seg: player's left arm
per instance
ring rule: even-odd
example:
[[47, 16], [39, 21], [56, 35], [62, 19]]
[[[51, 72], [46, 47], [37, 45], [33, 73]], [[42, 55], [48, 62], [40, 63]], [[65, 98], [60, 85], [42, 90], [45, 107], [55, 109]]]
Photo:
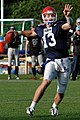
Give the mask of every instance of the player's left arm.
[[72, 26], [73, 20], [70, 15], [73, 8], [70, 4], [65, 4], [65, 6], [63, 12], [63, 13], [65, 17], [67, 22], [66, 23], [62, 25], [62, 29], [67, 30], [71, 28]]
[[33, 37], [37, 35], [35, 31], [33, 30], [25, 30], [23, 31], [18, 31], [18, 34], [22, 35], [26, 37]]

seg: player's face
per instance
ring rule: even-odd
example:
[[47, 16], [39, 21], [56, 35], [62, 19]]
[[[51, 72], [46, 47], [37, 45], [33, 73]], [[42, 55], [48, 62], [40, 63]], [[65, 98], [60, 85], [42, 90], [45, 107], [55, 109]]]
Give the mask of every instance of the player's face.
[[57, 18], [57, 14], [55, 9], [49, 6], [48, 6], [44, 8], [42, 12], [42, 18], [44, 23], [47, 24], [53, 24], [51, 23], [56, 22]]
[[80, 22], [77, 22], [76, 24], [77, 26], [80, 25]]
[[47, 14], [47, 13], [43, 16], [45, 17], [45, 21], [53, 21], [54, 14], [52, 13]]
[[57, 18], [53, 16], [57, 16], [53, 13], [47, 13], [45, 14], [44, 15], [44, 19], [46, 24], [51, 24], [55, 21], [57, 20], [54, 18]]
[[80, 30], [77, 30], [76, 32], [80, 37]]

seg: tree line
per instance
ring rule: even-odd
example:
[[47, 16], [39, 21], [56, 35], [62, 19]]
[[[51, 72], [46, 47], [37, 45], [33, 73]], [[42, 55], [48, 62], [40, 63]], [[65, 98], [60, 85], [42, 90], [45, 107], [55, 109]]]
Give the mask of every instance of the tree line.
[[49, 5], [50, 6], [54, 7], [56, 9], [58, 16], [58, 18], [64, 17], [63, 16], [62, 12], [65, 4], [66, 3], [68, 3], [72, 5], [73, 7], [72, 16], [74, 20], [75, 21], [79, 16], [80, 18], [80, 0], [4, 0], [4, 18], [22, 18], [20, 19], [25, 18], [33, 18], [41, 20], [41, 16], [42, 10], [43, 8]]

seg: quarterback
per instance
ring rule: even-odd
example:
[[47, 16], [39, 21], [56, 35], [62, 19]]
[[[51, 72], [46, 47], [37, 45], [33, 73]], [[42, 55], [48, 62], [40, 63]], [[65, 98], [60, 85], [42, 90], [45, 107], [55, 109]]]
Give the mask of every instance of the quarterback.
[[54, 116], [58, 115], [58, 106], [59, 104], [62, 100], [64, 96], [65, 91], [68, 83], [70, 72], [70, 63], [68, 51], [67, 44], [67, 33], [70, 28], [71, 28], [72, 24], [72, 17], [71, 19], [70, 14], [73, 8], [70, 4], [65, 4], [64, 8], [63, 13], [65, 17], [64, 19], [58, 20], [57, 19], [57, 13], [55, 9], [53, 7], [49, 6], [45, 7], [42, 12], [42, 17], [44, 24], [41, 24], [36, 27], [34, 31], [21, 31], [22, 35], [27, 36], [35, 36], [37, 35], [42, 38], [44, 46], [44, 47], [46, 54], [46, 63], [44, 73], [44, 79], [40, 85], [37, 89], [36, 91], [33, 99], [30, 106], [26, 108], [26, 113], [32, 116], [35, 109], [37, 104], [43, 95], [46, 89], [49, 85], [55, 78], [57, 75], [57, 91], [55, 96], [53, 100], [53, 102], [51, 108], [51, 115]]

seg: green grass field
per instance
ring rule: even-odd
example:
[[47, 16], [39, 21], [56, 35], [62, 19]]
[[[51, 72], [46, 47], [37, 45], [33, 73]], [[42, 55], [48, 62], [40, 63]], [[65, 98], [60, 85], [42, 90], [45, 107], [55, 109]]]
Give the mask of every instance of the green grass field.
[[34, 113], [34, 116], [30, 116], [26, 115], [26, 107], [28, 107], [29, 106], [31, 102], [35, 91], [38, 86], [41, 82], [43, 80], [39, 80], [40, 75], [39, 77], [38, 75], [38, 80], [34, 81], [36, 80], [29, 79], [31, 78], [31, 75], [22, 75], [20, 76], [20, 80], [15, 80], [13, 75], [13, 77], [12, 80], [7, 80], [7, 75], [0, 75], [0, 120], [80, 120], [80, 79], [76, 80], [77, 81], [72, 81], [70, 80], [66, 91], [65, 96], [62, 102], [59, 106], [59, 111], [60, 115], [56, 117], [52, 117], [50, 114], [49, 110], [50, 110], [52, 104], [53, 98], [56, 92], [56, 80], [54, 80], [50, 86], [47, 89], [43, 97], [38, 104]]

